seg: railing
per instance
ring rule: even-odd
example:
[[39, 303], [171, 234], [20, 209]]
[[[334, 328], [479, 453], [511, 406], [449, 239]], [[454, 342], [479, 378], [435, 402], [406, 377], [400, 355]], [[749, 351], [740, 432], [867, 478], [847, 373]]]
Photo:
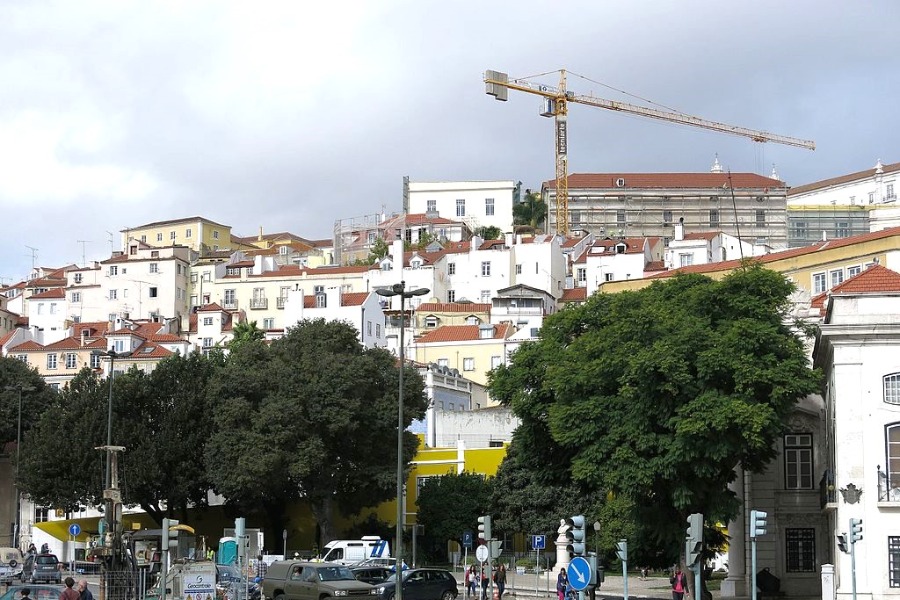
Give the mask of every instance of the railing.
[[834, 484], [834, 478], [833, 473], [829, 470], [825, 470], [819, 484], [820, 498], [820, 504], [823, 509], [829, 504], [836, 504], [836, 488]]
[[225, 300], [223, 303], [223, 308], [227, 310], [237, 310], [238, 308], [238, 302], [237, 298], [232, 300]]
[[279, 309], [284, 309], [285, 304], [287, 299], [286, 297], [278, 297], [276, 300], [276, 308]]
[[267, 309], [268, 303], [267, 298], [252, 298], [250, 302], [250, 309]]

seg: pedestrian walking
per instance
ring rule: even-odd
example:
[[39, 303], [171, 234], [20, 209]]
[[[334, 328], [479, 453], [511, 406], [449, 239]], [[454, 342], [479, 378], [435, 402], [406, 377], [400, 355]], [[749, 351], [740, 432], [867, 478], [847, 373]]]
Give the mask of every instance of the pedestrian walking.
[[260, 580], [264, 579], [267, 572], [268, 564], [263, 560], [263, 556], [260, 554], [257, 558], [257, 567], [256, 571], [257, 571], [256, 575]]
[[70, 576], [65, 578], [64, 582], [65, 584], [65, 589], [61, 593], [58, 600], [80, 600], [80, 593], [74, 588], [75, 584], [75, 580]]
[[94, 600], [94, 597], [92, 593], [89, 588], [88, 582], [84, 579], [80, 579], [77, 584], [77, 590], [80, 595], [80, 600]]
[[672, 586], [672, 594], [673, 600], [683, 600], [684, 596], [688, 591], [688, 581], [686, 576], [682, 571], [680, 567], [676, 567], [676, 570], [670, 578], [670, 583]]
[[487, 563], [482, 563], [481, 568], [481, 596], [482, 600], [488, 600], [488, 589], [490, 582], [490, 576], [487, 567]]
[[501, 563], [498, 568], [495, 574], [495, 582], [497, 586], [498, 592], [498, 599], [502, 599], [506, 585], [506, 569], [505, 564]]
[[476, 594], [476, 568], [473, 563], [469, 568], [466, 573], [466, 590], [467, 598], [474, 598]]
[[558, 597], [558, 600], [566, 600], [566, 594], [568, 585], [568, 581], [566, 572], [564, 568], [560, 568], [559, 573], [557, 579], [556, 589]]

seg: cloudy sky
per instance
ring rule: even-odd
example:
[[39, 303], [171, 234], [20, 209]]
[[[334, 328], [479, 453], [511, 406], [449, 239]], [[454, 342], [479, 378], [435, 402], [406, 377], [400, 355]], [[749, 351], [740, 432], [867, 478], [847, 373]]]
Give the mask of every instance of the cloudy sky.
[[3, 0], [0, 6], [0, 276], [5, 283], [25, 277], [33, 264], [51, 266], [109, 257], [111, 234], [118, 248], [121, 229], [155, 221], [200, 215], [232, 226], [238, 235], [285, 230], [310, 238], [329, 237], [335, 219], [400, 209], [403, 175], [419, 180], [513, 179], [535, 188], [553, 176], [553, 121], [538, 117], [539, 98], [512, 91], [506, 104], [484, 95], [483, 70], [496, 68], [518, 78], [568, 68], [570, 90], [637, 103], [619, 90], [701, 117], [816, 141], [816, 152], [744, 139], [572, 104], [569, 115], [570, 172], [707, 171], [715, 156], [731, 171], [769, 174], [774, 163], [781, 178], [793, 186], [900, 160], [898, 149], [900, 80], [894, 60], [900, 3], [895, 0], [735, 0], [451, 1], [411, 0], [311, 1]]

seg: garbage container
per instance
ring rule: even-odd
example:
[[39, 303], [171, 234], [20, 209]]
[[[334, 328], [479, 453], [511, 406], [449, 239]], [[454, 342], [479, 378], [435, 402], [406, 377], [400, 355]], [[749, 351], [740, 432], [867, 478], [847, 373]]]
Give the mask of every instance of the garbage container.
[[757, 587], [759, 591], [765, 594], [778, 594], [780, 590], [780, 579], [771, 573], [769, 568], [767, 567], [760, 570], [757, 574]]

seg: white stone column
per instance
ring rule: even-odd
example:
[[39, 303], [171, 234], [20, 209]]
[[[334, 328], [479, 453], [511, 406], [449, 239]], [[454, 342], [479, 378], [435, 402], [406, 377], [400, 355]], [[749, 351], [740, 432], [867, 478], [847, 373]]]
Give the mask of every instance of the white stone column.
[[823, 564], [821, 568], [821, 578], [822, 600], [835, 600], [836, 596], [836, 590], [834, 574], [836, 568], [831, 564]]
[[736, 479], [729, 486], [740, 502], [739, 512], [735, 520], [728, 523], [728, 534], [730, 539], [728, 549], [728, 576], [722, 581], [720, 591], [721, 597], [745, 597], [749, 595], [749, 588], [747, 584], [745, 527], [747, 526], [747, 518], [745, 509], [746, 501], [744, 485], [744, 473], [742, 467], [738, 465]]

